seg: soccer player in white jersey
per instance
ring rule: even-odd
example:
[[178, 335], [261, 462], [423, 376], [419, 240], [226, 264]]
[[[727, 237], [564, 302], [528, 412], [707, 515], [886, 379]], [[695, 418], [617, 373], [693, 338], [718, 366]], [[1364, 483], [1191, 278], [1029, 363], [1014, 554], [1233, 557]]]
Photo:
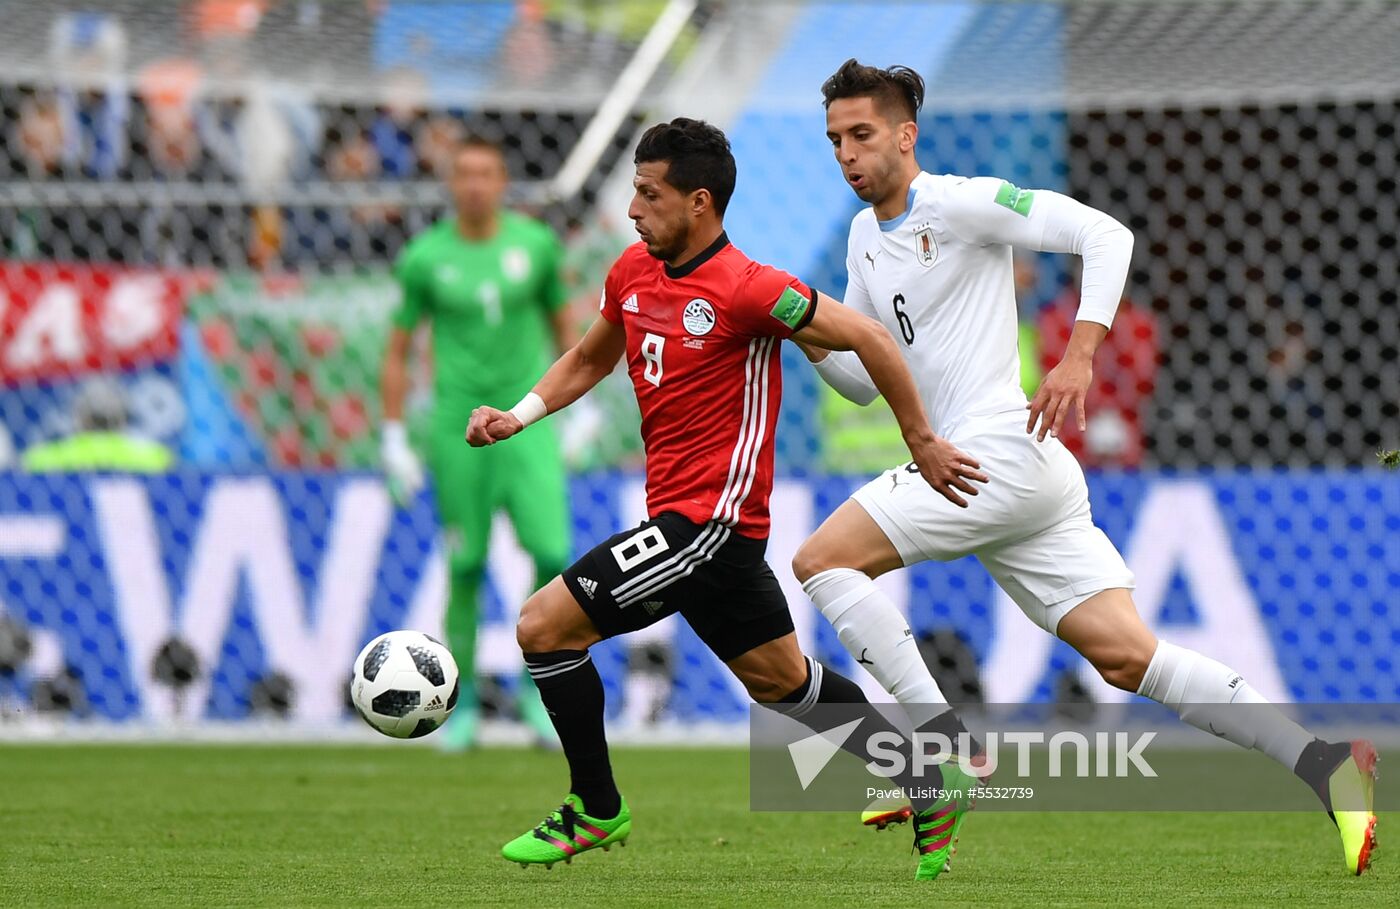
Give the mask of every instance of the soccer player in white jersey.
[[[1076, 648], [1108, 683], [1165, 704], [1189, 724], [1265, 754], [1292, 770], [1316, 791], [1339, 829], [1349, 871], [1362, 873], [1374, 844], [1374, 748], [1365, 741], [1334, 743], [1318, 740], [1269, 704], [1239, 674], [1207, 656], [1156, 638], [1138, 616], [1131, 593], [1135, 578], [1112, 543], [1092, 522], [1083, 471], [1056, 437], [1066, 418], [1086, 422], [1083, 405], [1092, 377], [1092, 356], [1111, 326], [1129, 266], [1133, 235], [1113, 218], [1056, 192], [1020, 189], [999, 179], [935, 175], [921, 171], [914, 154], [925, 83], [908, 67], [880, 69], [849, 60], [823, 85], [829, 139], [844, 178], [867, 207], [856, 215], [849, 233], [846, 304], [883, 321], [908, 362], [936, 433], [950, 444], [954, 459], [944, 474], [919, 483], [912, 466], [894, 468], [856, 492], [802, 545], [793, 562], [795, 574], [847, 648], [906, 709], [918, 728], [955, 737], [963, 729], [918, 654], [905, 618], [871, 580], [883, 573], [924, 560], [948, 561], [973, 554], [1033, 622]], [[1018, 382], [1017, 314], [1013, 291], [1012, 247], [1082, 256], [1082, 300], [1068, 350], [1028, 404]], [[915, 843], [930, 874], [944, 868], [968, 804], [963, 800], [915, 816]], [[854, 402], [869, 403], [877, 394], [854, 356], [803, 347], [825, 381]]]

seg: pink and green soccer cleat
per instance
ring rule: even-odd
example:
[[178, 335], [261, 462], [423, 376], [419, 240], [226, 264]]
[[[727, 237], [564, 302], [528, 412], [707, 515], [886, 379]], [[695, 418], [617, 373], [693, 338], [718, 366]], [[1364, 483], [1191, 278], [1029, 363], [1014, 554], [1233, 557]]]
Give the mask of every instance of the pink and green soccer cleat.
[[560, 806], [533, 829], [517, 837], [503, 846], [501, 852], [503, 857], [524, 867], [534, 864], [543, 864], [548, 871], [557, 862], [571, 863], [573, 857], [583, 852], [600, 847], [607, 852], [613, 844], [624, 846], [631, 830], [630, 812], [624, 799], [616, 817], [611, 819], [593, 818], [584, 813], [584, 806], [578, 796], [570, 794]]
[[914, 839], [914, 851], [919, 855], [919, 864], [915, 876], [915, 880], [934, 880], [940, 873], [951, 871], [951, 857], [955, 852], [961, 828], [967, 814], [974, 806], [973, 790], [984, 782], [963, 772], [958, 765], [949, 763], [943, 767], [943, 788], [949, 793], [924, 811], [913, 813]]

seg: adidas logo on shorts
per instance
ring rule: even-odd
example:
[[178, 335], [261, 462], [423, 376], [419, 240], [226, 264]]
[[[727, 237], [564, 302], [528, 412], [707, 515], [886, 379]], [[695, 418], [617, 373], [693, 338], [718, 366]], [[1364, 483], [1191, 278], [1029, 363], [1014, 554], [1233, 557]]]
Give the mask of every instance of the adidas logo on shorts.
[[596, 592], [597, 584], [595, 580], [590, 579], [580, 576], [576, 578], [577, 582], [590, 599], [594, 598]]

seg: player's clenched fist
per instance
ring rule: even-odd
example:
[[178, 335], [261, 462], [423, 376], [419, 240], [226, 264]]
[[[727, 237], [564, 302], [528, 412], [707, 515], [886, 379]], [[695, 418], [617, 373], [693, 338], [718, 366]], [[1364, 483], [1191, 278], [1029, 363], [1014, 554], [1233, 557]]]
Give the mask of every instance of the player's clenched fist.
[[959, 491], [971, 496], [979, 494], [977, 488], [972, 485], [972, 481], [987, 483], [990, 478], [980, 470], [980, 463], [945, 439], [933, 435], [929, 441], [910, 445], [911, 454], [919, 472], [932, 488], [957, 506], [967, 508], [968, 504]]
[[483, 447], [506, 439], [521, 431], [524, 427], [521, 421], [512, 413], [481, 405], [473, 411], [465, 434], [466, 440], [472, 447]]

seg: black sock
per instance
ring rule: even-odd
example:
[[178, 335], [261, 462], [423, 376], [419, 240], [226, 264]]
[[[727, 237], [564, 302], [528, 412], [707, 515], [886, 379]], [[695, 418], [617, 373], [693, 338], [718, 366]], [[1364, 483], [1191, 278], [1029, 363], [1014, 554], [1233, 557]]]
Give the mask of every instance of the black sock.
[[583, 801], [584, 814], [601, 819], [612, 819], [620, 810], [620, 797], [613, 778], [604, 729], [604, 692], [601, 680], [588, 652], [579, 650], [563, 650], [544, 653], [525, 653], [523, 659], [557, 731], [571, 774], [571, 791]]
[[[971, 735], [954, 710], [950, 708], [922, 725], [915, 731], [928, 735], [938, 734], [946, 737], [955, 753], [967, 762], [983, 752], [982, 743]], [[959, 735], [968, 735], [968, 754], [961, 754], [959, 750], [961, 747]]]
[[[902, 741], [901, 749], [904, 759], [904, 772], [891, 778], [908, 792], [918, 797], [911, 798], [914, 809], [923, 812], [934, 801], [919, 791], [942, 788], [941, 770], [936, 766], [925, 768], [921, 777], [915, 778], [913, 771], [912, 746], [909, 740], [875, 708], [871, 705], [857, 684], [808, 657], [808, 676], [803, 685], [782, 699], [779, 704], [792, 706], [778, 708], [815, 731], [820, 733], [856, 718], [867, 718], [874, 722], [869, 729], [895, 733]], [[868, 734], [848, 737], [842, 748], [868, 764], [877, 758], [868, 749]], [[821, 711], [822, 721], [817, 721], [809, 715], [816, 704], [830, 705], [839, 704], [857, 705], [848, 711], [839, 711], [833, 718], [831, 710]]]
[[1330, 743], [1315, 738], [1303, 749], [1293, 771], [1316, 792], [1331, 816], [1333, 812], [1328, 784], [1328, 779], [1336, 768], [1351, 755], [1351, 742]]

